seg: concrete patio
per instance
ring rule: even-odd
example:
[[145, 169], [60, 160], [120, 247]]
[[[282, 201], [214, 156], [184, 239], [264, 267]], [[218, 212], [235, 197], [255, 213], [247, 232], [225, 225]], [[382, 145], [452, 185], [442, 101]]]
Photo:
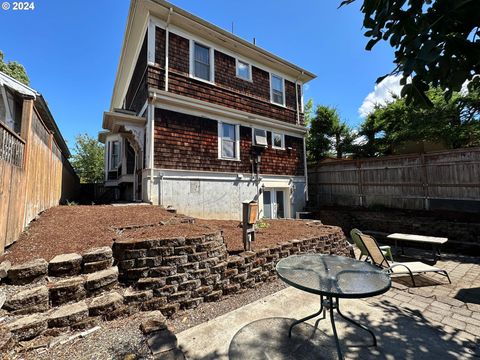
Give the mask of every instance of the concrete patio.
[[[369, 347], [371, 339], [368, 333], [337, 318], [337, 327], [346, 359], [468, 359], [480, 356], [479, 342], [480, 334], [480, 258], [454, 255], [444, 255], [443, 259], [437, 262], [437, 266], [449, 271], [453, 284], [446, 283], [444, 277], [431, 275], [418, 277], [420, 286], [412, 288], [408, 279], [401, 278], [394, 281], [391, 290], [380, 296], [363, 300], [342, 300], [340, 304], [344, 313], [363, 324], [368, 325], [377, 334], [378, 348]], [[318, 311], [318, 297], [293, 288], [287, 288], [222, 316], [177, 334], [179, 347], [183, 350], [187, 359], [336, 359], [337, 355], [329, 318], [320, 321], [318, 331], [314, 329], [315, 319], [294, 329], [292, 339], [288, 339], [288, 326], [292, 321]]]

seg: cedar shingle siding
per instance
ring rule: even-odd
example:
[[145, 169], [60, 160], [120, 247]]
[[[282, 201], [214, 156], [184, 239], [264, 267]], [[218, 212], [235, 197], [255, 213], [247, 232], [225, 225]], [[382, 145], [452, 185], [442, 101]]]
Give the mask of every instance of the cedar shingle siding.
[[[252, 128], [240, 126], [240, 155], [241, 161], [234, 161], [218, 159], [218, 130], [217, 121], [160, 109], [155, 110], [155, 131], [154, 135], [155, 163], [155, 168], [226, 172], [250, 173], [252, 169], [250, 160], [252, 152]], [[264, 174], [300, 176], [304, 176], [303, 161], [303, 139], [286, 135], [285, 140], [286, 150], [271, 149], [271, 135], [268, 131], [268, 149], [254, 148], [261, 156], [260, 172]]]

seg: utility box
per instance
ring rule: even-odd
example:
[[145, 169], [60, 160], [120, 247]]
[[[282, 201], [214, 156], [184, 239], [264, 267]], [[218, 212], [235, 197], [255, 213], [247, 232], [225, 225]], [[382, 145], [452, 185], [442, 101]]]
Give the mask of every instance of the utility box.
[[242, 217], [243, 233], [244, 251], [251, 251], [251, 242], [255, 240], [255, 225], [258, 215], [258, 202], [254, 201], [248, 202], [242, 202]]
[[247, 224], [252, 225], [256, 223], [258, 215], [258, 202], [254, 201], [249, 201], [251, 202], [243, 202], [243, 216], [242, 220], [246, 222]]

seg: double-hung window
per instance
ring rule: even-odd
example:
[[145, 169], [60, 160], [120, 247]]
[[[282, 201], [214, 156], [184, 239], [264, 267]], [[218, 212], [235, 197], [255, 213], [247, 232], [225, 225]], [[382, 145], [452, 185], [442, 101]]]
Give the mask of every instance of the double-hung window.
[[219, 158], [223, 159], [238, 160], [239, 158], [239, 126], [237, 125], [226, 123], [219, 123]]
[[203, 45], [193, 41], [193, 47], [192, 70], [192, 75], [196, 78], [211, 82], [213, 81], [212, 76], [212, 69], [211, 48]]
[[112, 170], [116, 170], [120, 162], [120, 142], [118, 141], [111, 141], [109, 144], [110, 150], [109, 165], [109, 169]]
[[284, 107], [285, 103], [284, 79], [281, 77], [277, 75], [273, 74], [271, 74], [271, 101], [276, 104], [283, 105]]
[[277, 149], [285, 149], [285, 138], [284, 134], [280, 133], [272, 132], [272, 148]]

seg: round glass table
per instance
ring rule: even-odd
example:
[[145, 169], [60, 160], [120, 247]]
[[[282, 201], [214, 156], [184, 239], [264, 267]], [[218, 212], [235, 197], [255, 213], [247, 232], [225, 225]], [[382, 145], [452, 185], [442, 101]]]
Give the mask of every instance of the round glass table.
[[[289, 337], [291, 337], [293, 327], [304, 321], [317, 317], [328, 309], [339, 358], [343, 359], [342, 353], [335, 324], [334, 309], [343, 318], [349, 322], [369, 332], [373, 339], [373, 346], [377, 345], [376, 337], [372, 331], [367, 327], [342, 314], [339, 305], [339, 298], [366, 298], [384, 293], [391, 288], [391, 280], [389, 275], [380, 269], [366, 262], [340, 256], [317, 254], [306, 254], [302, 255], [293, 255], [279, 261], [276, 266], [277, 275], [286, 283], [301, 290], [320, 295], [320, 311], [292, 323], [289, 329]], [[316, 329], [322, 317], [315, 322]]]

